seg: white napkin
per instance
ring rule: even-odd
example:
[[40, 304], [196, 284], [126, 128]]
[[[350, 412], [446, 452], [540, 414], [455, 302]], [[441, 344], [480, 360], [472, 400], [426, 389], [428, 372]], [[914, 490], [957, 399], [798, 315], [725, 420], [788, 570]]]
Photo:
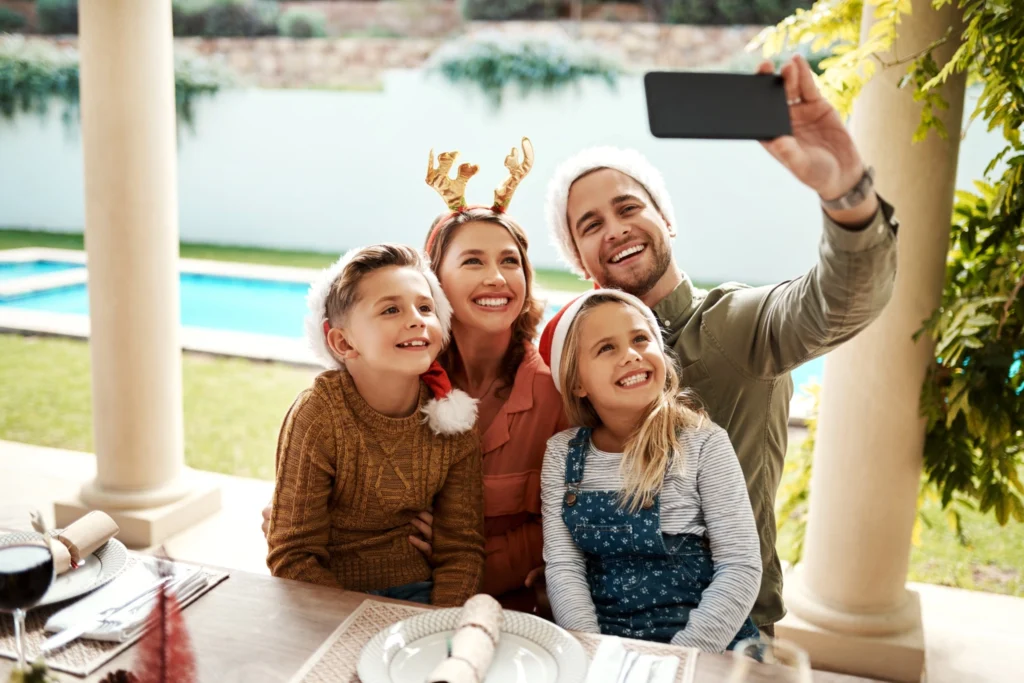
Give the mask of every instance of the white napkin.
[[618, 637], [606, 637], [601, 640], [589, 668], [585, 683], [673, 683], [680, 663], [678, 657], [668, 656], [643, 655], [626, 650]]
[[[46, 621], [45, 630], [51, 633], [62, 631], [94, 617], [107, 608], [120, 606], [132, 600], [153, 586], [160, 578], [150, 567], [140, 561], [110, 583], [53, 615]], [[137, 636], [144, 628], [149, 614], [155, 602], [155, 597], [139, 603], [130, 610], [124, 610], [110, 616], [111, 622], [96, 625], [81, 637], [87, 639], [114, 642], [124, 642]], [[209, 577], [199, 568], [175, 563], [171, 565], [174, 577], [170, 582], [179, 602], [184, 602], [206, 586]]]

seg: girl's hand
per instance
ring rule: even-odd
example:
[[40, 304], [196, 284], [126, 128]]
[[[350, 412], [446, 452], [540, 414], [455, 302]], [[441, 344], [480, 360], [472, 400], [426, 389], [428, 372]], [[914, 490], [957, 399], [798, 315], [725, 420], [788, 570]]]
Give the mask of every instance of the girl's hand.
[[262, 531], [265, 538], [268, 536], [269, 530], [270, 521], [272, 512], [272, 503], [268, 503], [266, 507], [262, 511], [262, 516], [263, 520], [262, 525]]
[[432, 556], [433, 522], [433, 515], [428, 511], [423, 511], [410, 521], [422, 535], [423, 539], [410, 535], [409, 542], [429, 560]]
[[541, 566], [530, 571], [525, 580], [525, 586], [529, 588], [534, 586], [539, 581], [542, 586], [544, 581], [545, 566]]
[[534, 589], [537, 604], [536, 611], [536, 615], [549, 620], [553, 620], [553, 616], [550, 604], [546, 590], [545, 571], [544, 565], [534, 569], [529, 573], [525, 581], [526, 587]]

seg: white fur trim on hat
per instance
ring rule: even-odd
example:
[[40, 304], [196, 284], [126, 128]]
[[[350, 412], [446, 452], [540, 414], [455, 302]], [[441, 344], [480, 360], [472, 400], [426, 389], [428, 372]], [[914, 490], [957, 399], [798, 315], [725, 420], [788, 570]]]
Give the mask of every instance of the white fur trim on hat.
[[[345, 267], [362, 248], [348, 251], [329, 267], [321, 271], [318, 277], [312, 282], [307, 294], [308, 313], [305, 319], [305, 329], [307, 342], [319, 362], [327, 369], [338, 369], [344, 363], [334, 355], [328, 346], [323, 324], [326, 319], [326, 302], [334, 283], [342, 273]], [[442, 346], [447, 345], [450, 337], [452, 310], [451, 305], [430, 267], [428, 258], [421, 254], [423, 266], [420, 270], [428, 282], [434, 302], [435, 312], [440, 322], [442, 334]]]
[[572, 322], [579, 313], [586, 301], [595, 296], [600, 295], [611, 296], [635, 305], [642, 311], [647, 318], [660, 349], [664, 351], [664, 342], [656, 316], [639, 298], [617, 289], [598, 289], [589, 291], [575, 299], [564, 311], [559, 319], [552, 337], [550, 359], [550, 365], [551, 375], [557, 390], [561, 393], [562, 389], [560, 385], [560, 369], [564, 344]]
[[567, 203], [570, 187], [582, 175], [600, 168], [610, 168], [621, 172], [631, 177], [643, 186], [656, 204], [667, 224], [671, 226], [675, 225], [674, 209], [662, 175], [640, 152], [631, 149], [601, 146], [584, 149], [559, 165], [548, 184], [546, 202], [546, 215], [551, 238], [566, 263], [576, 274], [586, 277], [586, 272], [576, 248], [567, 218]]
[[474, 428], [477, 417], [477, 405], [478, 401], [462, 390], [452, 389], [446, 397], [431, 399], [421, 410], [426, 416], [426, 420], [434, 433], [451, 435], [465, 432]]

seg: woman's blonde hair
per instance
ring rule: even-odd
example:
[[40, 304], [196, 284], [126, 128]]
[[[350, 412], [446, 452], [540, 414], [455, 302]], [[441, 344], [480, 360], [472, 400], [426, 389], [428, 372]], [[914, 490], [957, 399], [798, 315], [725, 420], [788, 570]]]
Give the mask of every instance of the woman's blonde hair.
[[[633, 513], [653, 503], [654, 496], [659, 493], [669, 467], [678, 467], [681, 473], [686, 467], [678, 448], [678, 440], [682, 430], [701, 427], [708, 418], [695, 393], [681, 387], [680, 379], [672, 357], [664, 353], [666, 369], [665, 384], [659, 396], [649, 407], [639, 424], [626, 442], [621, 467], [623, 482], [621, 504]], [[594, 428], [602, 424], [601, 418], [588, 398], [579, 396], [575, 391], [580, 385], [580, 330], [583, 322], [598, 306], [611, 303], [633, 307], [642, 313], [646, 322], [648, 314], [632, 301], [608, 293], [593, 295], [584, 302], [569, 327], [563, 347], [559, 378], [566, 415], [571, 425]], [[659, 329], [649, 329], [651, 335], [660, 335]]]
[[[525, 231], [514, 221], [505, 215], [486, 208], [475, 207], [464, 211], [440, 216], [434, 220], [428, 233], [426, 248], [431, 268], [440, 281], [440, 267], [459, 227], [471, 222], [486, 222], [501, 226], [511, 235], [518, 248], [526, 283], [525, 298], [522, 310], [513, 325], [511, 342], [502, 362], [500, 379], [502, 383], [500, 393], [507, 393], [514, 382], [515, 376], [526, 352], [526, 344], [532, 342], [537, 334], [537, 329], [543, 317], [544, 308], [542, 303], [534, 297], [533, 269], [528, 256], [529, 243]], [[437, 359], [449, 375], [454, 373], [460, 358], [454, 338]]]

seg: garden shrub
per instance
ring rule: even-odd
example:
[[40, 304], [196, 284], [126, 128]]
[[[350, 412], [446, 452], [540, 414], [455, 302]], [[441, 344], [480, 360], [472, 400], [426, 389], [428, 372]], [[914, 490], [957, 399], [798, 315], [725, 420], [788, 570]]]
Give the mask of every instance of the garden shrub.
[[281, 35], [298, 39], [327, 37], [326, 20], [322, 13], [315, 11], [295, 8], [284, 12], [278, 21], [278, 31]]
[[78, 34], [78, 5], [77, 0], [36, 0], [37, 23], [40, 33], [52, 35]]
[[11, 33], [21, 31], [27, 23], [27, 19], [21, 14], [13, 10], [4, 7], [0, 7], [0, 33], [6, 32]]

